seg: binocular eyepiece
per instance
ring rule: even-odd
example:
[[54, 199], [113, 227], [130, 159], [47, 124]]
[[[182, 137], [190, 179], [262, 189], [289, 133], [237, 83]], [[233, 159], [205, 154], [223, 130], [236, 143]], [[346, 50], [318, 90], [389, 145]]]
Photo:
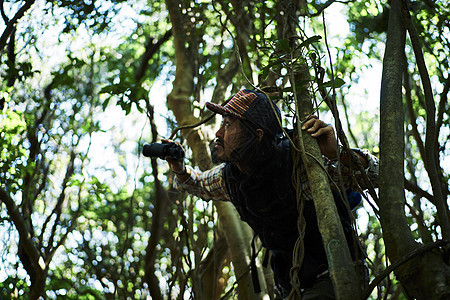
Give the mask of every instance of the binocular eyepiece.
[[162, 159], [165, 159], [166, 157], [170, 157], [174, 159], [180, 160], [184, 158], [184, 153], [183, 149], [173, 142], [169, 143], [159, 143], [145, 144], [142, 151], [143, 155], [147, 157], [158, 157]]

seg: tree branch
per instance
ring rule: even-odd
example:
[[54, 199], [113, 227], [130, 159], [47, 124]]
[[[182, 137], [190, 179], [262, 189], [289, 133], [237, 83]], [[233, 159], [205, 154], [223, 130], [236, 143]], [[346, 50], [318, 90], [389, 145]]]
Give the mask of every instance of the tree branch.
[[[149, 287], [150, 294], [154, 300], [163, 299], [159, 285], [159, 281], [155, 274], [155, 270], [156, 248], [162, 235], [165, 213], [168, 202], [168, 197], [167, 192], [163, 187], [158, 178], [158, 168], [156, 158], [151, 158], [151, 164], [154, 181], [155, 193], [154, 202], [155, 200], [154, 208], [152, 212], [152, 222], [150, 231], [151, 233], [146, 249], [144, 272], [145, 272], [144, 279], [147, 283]], [[154, 109], [146, 98], [147, 111], [151, 127], [152, 137], [152, 141], [155, 142], [158, 140], [157, 128], [154, 122]]]
[[78, 207], [74, 214], [73, 215], [69, 225], [66, 230], [66, 231], [62, 237], [61, 237], [56, 246], [51, 249], [45, 259], [45, 264], [47, 269], [51, 261], [58, 248], [63, 245], [68, 236], [69, 232], [70, 234], [74, 228], [76, 224], [76, 221], [81, 212], [82, 205], [81, 204], [81, 187], [80, 190], [78, 197]]
[[440, 100], [439, 102], [437, 118], [436, 125], [436, 133], [435, 142], [438, 146], [438, 140], [440, 129], [443, 124], [443, 116], [445, 111], [445, 107], [448, 101], [448, 97], [447, 96], [449, 92], [450, 86], [450, 75], [447, 75], [447, 79], [445, 80], [444, 85], [443, 91], [440, 96]]
[[407, 0], [403, 0], [402, 13], [404, 17], [405, 25], [408, 31], [413, 49], [415, 54], [416, 60], [424, 91], [427, 117], [426, 122], [425, 152], [426, 156], [426, 161], [425, 165], [430, 179], [434, 195], [443, 238], [450, 240], [450, 225], [447, 213], [447, 207], [446, 200], [443, 199], [442, 186], [443, 178], [440, 177], [438, 172], [439, 158], [436, 154], [437, 152], [437, 146], [435, 142], [436, 136], [436, 129], [435, 116], [436, 112], [434, 99], [430, 80], [422, 51], [418, 34], [415, 28], [410, 14], [408, 8], [408, 4]]
[[406, 189], [411, 192], [421, 197], [428, 199], [431, 203], [435, 204], [433, 195], [430, 194], [421, 188], [417, 185], [413, 183], [405, 178], [404, 183]]
[[403, 253], [408, 253], [414, 249], [415, 243], [404, 214], [404, 157], [405, 153], [404, 134], [404, 119], [402, 99], [402, 90], [403, 58], [406, 38], [406, 31], [403, 25], [401, 14], [401, 0], [392, 0], [387, 33], [386, 49], [383, 60], [383, 66], [380, 101], [380, 172], [379, 176], [380, 198], [378, 205], [380, 209], [380, 219], [383, 230], [387, 253], [391, 260], [395, 261], [401, 257]]
[[354, 145], [357, 147], [358, 143], [358, 142], [351, 128], [352, 127], [349, 120], [348, 109], [347, 105], [343, 97], [341, 100], [341, 104], [343, 108], [346, 122], [347, 127], [347, 131], [349, 132], [351, 140], [352, 140]]
[[228, 246], [224, 235], [219, 233], [218, 238], [214, 240], [214, 244], [210, 249], [207, 256], [202, 260], [199, 266], [198, 275], [199, 273], [199, 279], [202, 283], [201, 290], [201, 295], [200, 299], [218, 299], [216, 294], [222, 286], [217, 282], [221, 275], [223, 266], [222, 266], [227, 253], [228, 253]]
[[[72, 150], [70, 155], [70, 159], [67, 167], [65, 177], [62, 184], [61, 191], [56, 204], [51, 214], [47, 217], [46, 224], [47, 226], [48, 221], [52, 216], [56, 214], [56, 215], [52, 229], [47, 247], [45, 249], [46, 254], [50, 253], [50, 249], [52, 249], [56, 231], [57, 227], [59, 224], [62, 211], [62, 206], [66, 196], [65, 190], [66, 192], [67, 185], [74, 171], [74, 161], [76, 156], [74, 150]], [[46, 226], [43, 226], [43, 230], [41, 236], [43, 239], [43, 234]]]
[[0, 188], [0, 201], [6, 204], [9, 216], [13, 222], [19, 234], [20, 241], [26, 254], [29, 259], [36, 276], [36, 280], [31, 288], [30, 299], [36, 299], [42, 293], [43, 289], [43, 280], [45, 283], [45, 274], [46, 268], [42, 256], [36, 248], [32, 240], [32, 237], [25, 220], [19, 211], [13, 200], [6, 191]]
[[337, 0], [328, 0], [328, 1], [321, 5], [317, 7], [317, 9], [316, 13], [310, 14], [309, 13], [301, 14], [299, 15], [302, 16], [316, 17], [318, 16], [327, 8], [334, 3], [340, 3], [347, 4], [351, 2], [354, 2], [354, 0], [345, 1]]
[[163, 43], [167, 41], [171, 37], [172, 33], [172, 29], [169, 29], [155, 44], [153, 38], [149, 38], [149, 39], [145, 47], [145, 51], [141, 58], [141, 62], [138, 69], [135, 74], [135, 78], [137, 82], [140, 82], [143, 78], [148, 67], [148, 63], [149, 61], [153, 56], [160, 48]]
[[5, 25], [7, 25], [9, 21], [9, 19], [6, 15], [4, 9], [4, 0], [0, 0], [0, 13], [2, 17], [4, 22], [5, 22]]
[[359, 299], [368, 299], [374, 288], [387, 276], [396, 269], [413, 258], [424, 253], [432, 250], [436, 248], [445, 246], [449, 244], [449, 241], [440, 240], [430, 244], [423, 245], [419, 248], [415, 249], [392, 264], [379, 274], [375, 278], [364, 291], [362, 297]]
[[[168, 106], [173, 112], [179, 124], [193, 124], [197, 122], [191, 111], [191, 104], [189, 98], [193, 92], [194, 72], [192, 63], [193, 59], [192, 55], [198, 55], [198, 53], [192, 53], [184, 45], [191, 40], [186, 38], [185, 28], [180, 24], [183, 17], [178, 1], [170, 0], [166, 0], [171, 20], [175, 46], [176, 66], [175, 78], [172, 91], [167, 97]], [[221, 222], [224, 228], [229, 228], [223, 231], [225, 235], [232, 254], [232, 261], [236, 274], [243, 274], [247, 268], [247, 260], [249, 260], [251, 232], [249, 226], [240, 221], [236, 211], [231, 203], [217, 202], [215, 205]], [[211, 166], [211, 160], [208, 151], [208, 147], [205, 142], [203, 136], [197, 131], [191, 131], [186, 138], [188, 144], [192, 149], [193, 157], [193, 161], [199, 166], [200, 170], [208, 170]], [[240, 297], [247, 299], [251, 299], [256, 296], [251, 287], [251, 277], [247, 274], [239, 283], [240, 292], [239, 293]], [[198, 41], [190, 41], [194, 43]]]
[[[308, 134], [303, 134], [302, 128], [302, 120], [304, 120], [314, 112], [313, 102], [308, 84], [311, 77], [308, 65], [294, 65], [294, 61], [298, 58], [293, 49], [296, 49], [298, 20], [295, 14], [296, 8], [292, 7], [292, 1], [283, 1], [285, 14], [285, 26], [282, 30], [283, 34], [290, 42], [290, 47], [288, 72], [290, 76], [290, 83], [294, 90], [295, 108], [297, 120], [296, 124], [297, 128], [295, 136], [301, 153], [293, 152], [294, 169], [292, 177], [297, 183], [295, 185], [299, 214], [298, 226], [300, 235], [295, 246], [293, 256], [293, 266], [291, 274], [292, 289], [290, 295], [294, 299], [301, 298], [299, 272], [294, 268], [299, 268], [303, 264], [304, 254], [303, 238], [305, 223], [303, 216], [303, 209], [304, 201], [299, 184], [301, 175], [300, 169], [302, 163], [305, 168], [316, 213], [317, 222], [325, 252], [328, 260], [329, 270], [337, 299], [349, 299], [359, 292], [357, 285], [357, 277], [334, 199], [331, 190], [326, 171], [324, 169], [322, 156], [317, 141]], [[307, 157], [305, 153], [309, 153], [311, 157]]]
[[404, 70], [403, 83], [405, 91], [406, 106], [409, 119], [409, 123], [411, 124], [412, 128], [411, 132], [416, 142], [417, 146], [419, 150], [420, 156], [425, 164], [426, 160], [426, 157], [424, 145], [421, 137], [417, 127], [417, 117], [413, 108], [411, 92], [410, 78], [409, 76], [407, 63], [405, 54], [404, 57]]
[[2, 53], [4, 49], [8, 39], [12, 33], [14, 29], [15, 25], [18, 21], [32, 5], [35, 1], [36, 0], [27, 0], [24, 5], [23, 5], [12, 19], [8, 22], [7, 21], [6, 27], [3, 33], [0, 38], [0, 54]]

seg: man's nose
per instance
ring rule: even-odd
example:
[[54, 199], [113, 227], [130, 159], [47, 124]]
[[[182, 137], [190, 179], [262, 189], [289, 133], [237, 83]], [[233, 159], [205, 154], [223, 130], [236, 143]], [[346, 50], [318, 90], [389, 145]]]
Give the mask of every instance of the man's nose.
[[215, 136], [219, 138], [223, 138], [223, 126], [221, 126], [218, 131], [217, 130]]

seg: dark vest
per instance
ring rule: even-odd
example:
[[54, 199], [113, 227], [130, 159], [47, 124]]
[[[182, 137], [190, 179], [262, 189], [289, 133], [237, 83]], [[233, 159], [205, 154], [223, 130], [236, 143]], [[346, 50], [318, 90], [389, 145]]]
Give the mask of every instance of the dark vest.
[[[291, 180], [292, 164], [289, 141], [284, 140], [280, 142], [278, 150], [269, 162], [268, 172], [258, 172], [249, 176], [242, 174], [234, 164], [227, 163], [225, 167], [225, 181], [228, 193], [242, 220], [248, 223], [261, 240], [263, 246], [272, 250], [271, 266], [274, 272], [275, 282], [286, 290], [290, 290], [289, 270], [292, 266], [292, 254], [295, 243], [299, 235], [297, 227], [298, 213], [294, 187]], [[300, 271], [301, 285], [303, 289], [312, 286], [318, 275], [328, 269], [327, 259], [318, 227], [313, 201], [306, 201], [304, 209], [304, 215], [306, 223], [306, 228], [304, 241], [305, 249], [304, 261]], [[339, 209], [346, 234], [348, 242], [352, 241], [351, 224], [345, 210]]]

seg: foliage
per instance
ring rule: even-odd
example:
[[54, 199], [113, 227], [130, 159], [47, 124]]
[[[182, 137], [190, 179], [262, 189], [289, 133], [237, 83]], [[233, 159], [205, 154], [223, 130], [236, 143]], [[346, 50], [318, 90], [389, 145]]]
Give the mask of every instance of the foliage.
[[[294, 90], [304, 86], [305, 82], [292, 87], [288, 82], [293, 69], [309, 64], [312, 73], [307, 83], [316, 100], [318, 111], [331, 120], [330, 109], [320, 92], [326, 91], [338, 101], [341, 120], [352, 145], [378, 152], [378, 110], [368, 112], [365, 91], [358, 88], [374, 72], [382, 59], [390, 6], [384, 2], [352, 1], [343, 6], [331, 1], [310, 1], [297, 12], [301, 17], [298, 32], [302, 39], [292, 53], [301, 53], [303, 59], [290, 66], [291, 45], [277, 30], [284, 1], [178, 1], [177, 9], [183, 30], [176, 28], [175, 16], [169, 13], [170, 1], [71, 1], [36, 1], [25, 16], [17, 20], [1, 53], [0, 128], [0, 167], [1, 191], [0, 234], [5, 237], [0, 245], [2, 269], [7, 274], [0, 278], [0, 297], [25, 298], [33, 293], [34, 276], [44, 278], [43, 293], [49, 298], [92, 299], [160, 297], [164, 299], [198, 297], [202, 292], [204, 274], [213, 274], [207, 266], [218, 254], [221, 258], [213, 285], [215, 298], [236, 293], [234, 289], [237, 278], [227, 247], [220, 248], [224, 238], [218, 224], [219, 215], [213, 205], [173, 191], [173, 177], [160, 162], [140, 158], [138, 154], [144, 140], [156, 141], [168, 135], [178, 123], [185, 125], [202, 117], [205, 99], [220, 102], [243, 86], [278, 87], [273, 95], [283, 109], [286, 124], [291, 125], [292, 109], [290, 100]], [[407, 40], [404, 96], [406, 139], [405, 174], [407, 185], [405, 208], [407, 221], [416, 241], [426, 244], [442, 238], [423, 155], [427, 113], [411, 42]], [[438, 160], [444, 195], [448, 199], [449, 108], [447, 98], [449, 84], [449, 14], [444, 1], [410, 1], [414, 24], [419, 33], [435, 94]], [[388, 262], [381, 227], [370, 198], [356, 212], [361, 239], [371, 261], [371, 280], [384, 270]], [[177, 72], [180, 60], [176, 34], [183, 33], [183, 51], [189, 54], [188, 68], [181, 78], [192, 79], [186, 89], [189, 109], [183, 121], [175, 111], [181, 104], [172, 106], [164, 99], [168, 93], [159, 86], [179, 87]], [[341, 8], [351, 30], [337, 41], [324, 34], [321, 12]], [[24, 237], [20, 230], [29, 234], [31, 244], [47, 265], [35, 275], [22, 254]], [[402, 298], [399, 282], [391, 274], [372, 294], [372, 298]], [[4, 30], [24, 3], [20, 1], [4, 1], [2, 15], [5, 23]], [[187, 141], [193, 132], [183, 131], [178, 137], [192, 156], [192, 165], [200, 165]], [[213, 136], [214, 124], [201, 127], [204, 144]], [[325, 17], [328, 29], [334, 23]], [[11, 206], [17, 210], [18, 216], [12, 213]], [[105, 136], [111, 140], [101, 144]], [[326, 43], [334, 43], [330, 50]], [[116, 124], [108, 128], [108, 121]], [[125, 129], [120, 121], [129, 125]]]

